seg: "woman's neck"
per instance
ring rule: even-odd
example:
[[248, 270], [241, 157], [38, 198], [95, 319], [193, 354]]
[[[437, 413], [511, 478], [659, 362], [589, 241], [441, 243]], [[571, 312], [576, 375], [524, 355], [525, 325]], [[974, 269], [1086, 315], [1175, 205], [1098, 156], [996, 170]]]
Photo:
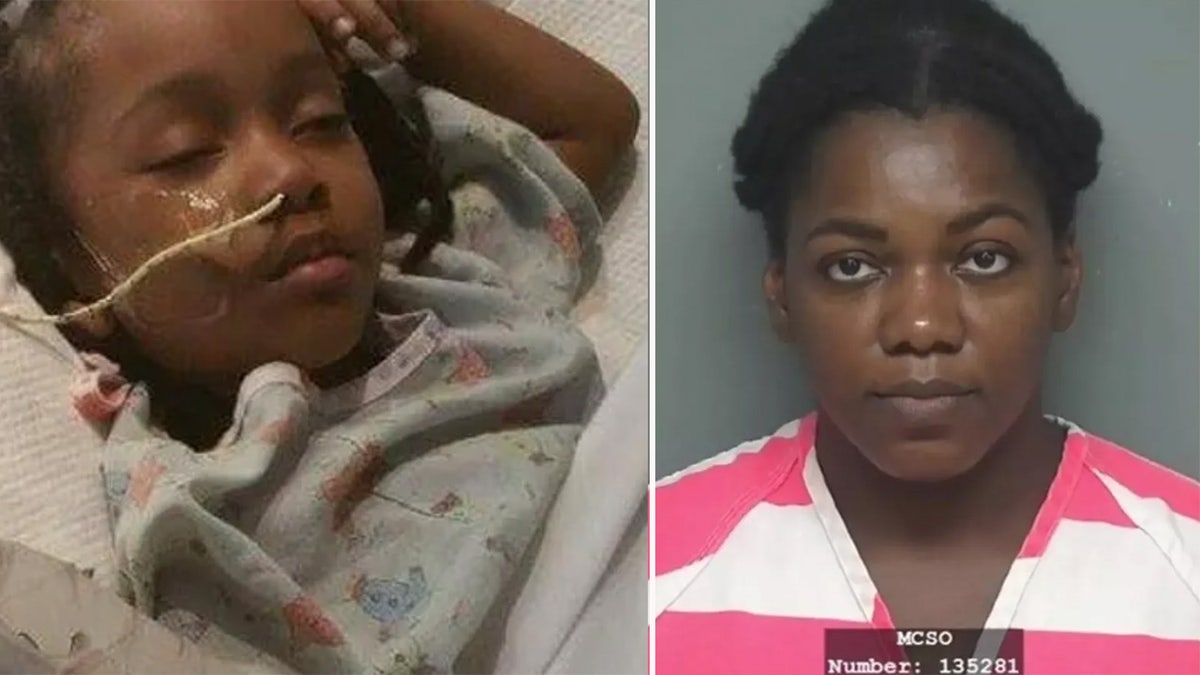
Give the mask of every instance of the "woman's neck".
[[815, 447], [824, 477], [846, 525], [856, 540], [869, 540], [880, 545], [927, 546], [939, 547], [972, 541], [984, 533], [988, 540], [1023, 538], [1042, 503], [1060, 462], [1064, 431], [1041, 416], [1039, 400], [1034, 400], [1014, 425], [968, 473], [939, 483], [920, 483], [897, 480], [880, 471], [850, 443], [822, 413]]

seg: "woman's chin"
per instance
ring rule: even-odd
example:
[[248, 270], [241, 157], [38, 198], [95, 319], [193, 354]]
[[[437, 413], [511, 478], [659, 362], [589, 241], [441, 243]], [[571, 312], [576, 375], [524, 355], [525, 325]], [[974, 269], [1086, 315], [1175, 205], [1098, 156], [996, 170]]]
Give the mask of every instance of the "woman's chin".
[[884, 474], [898, 481], [933, 483], [950, 480], [965, 474], [975, 467], [983, 457], [983, 453], [945, 439], [924, 441], [902, 441], [869, 455], [868, 459]]

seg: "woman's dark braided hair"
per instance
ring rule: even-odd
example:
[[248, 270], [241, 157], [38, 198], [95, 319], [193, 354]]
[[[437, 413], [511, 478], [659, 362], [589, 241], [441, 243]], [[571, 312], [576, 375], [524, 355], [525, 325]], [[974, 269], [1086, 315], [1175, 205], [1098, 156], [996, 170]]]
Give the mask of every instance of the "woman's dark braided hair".
[[1011, 132], [1022, 157], [1045, 195], [1050, 222], [1056, 241], [1071, 233], [1077, 194], [1093, 182], [1098, 172], [1098, 150], [1102, 134], [1099, 121], [1072, 96], [1053, 58], [1019, 25], [984, 0], [831, 0], [813, 16], [791, 45], [784, 48], [752, 97], [746, 117], [733, 140], [737, 196], [744, 207], [762, 214], [771, 257], [784, 257], [787, 207], [806, 170], [812, 145], [821, 131], [847, 112], [891, 109], [919, 118], [935, 107], [967, 110], [982, 115]]
[[[71, 223], [68, 216], [54, 197], [45, 166], [45, 150], [52, 135], [67, 124], [66, 114], [78, 63], [69, 41], [53, 39], [59, 21], [82, 20], [84, 10], [62, 11], [70, 0], [39, 0], [31, 3], [17, 31], [0, 22], [0, 243], [13, 259], [19, 279], [47, 311], [56, 311], [76, 295], [68, 279], [51, 257], [52, 245]], [[371, 77], [355, 69], [342, 76], [346, 106], [354, 129], [360, 138], [380, 189], [388, 229], [416, 227], [415, 240], [401, 266], [410, 272], [424, 260], [435, 245], [450, 235], [453, 215], [429, 121], [419, 100], [414, 95], [401, 100], [389, 99]]]

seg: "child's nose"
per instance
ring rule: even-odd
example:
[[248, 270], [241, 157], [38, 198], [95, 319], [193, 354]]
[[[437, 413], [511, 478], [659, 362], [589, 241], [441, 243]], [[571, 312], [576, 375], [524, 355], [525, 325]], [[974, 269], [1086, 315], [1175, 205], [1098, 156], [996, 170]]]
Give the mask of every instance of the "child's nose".
[[255, 196], [255, 203], [264, 203], [279, 194], [283, 194], [292, 210], [305, 210], [317, 207], [316, 203], [327, 190], [310, 160], [300, 146], [287, 136], [276, 133], [263, 133], [250, 150], [247, 183], [248, 193]]

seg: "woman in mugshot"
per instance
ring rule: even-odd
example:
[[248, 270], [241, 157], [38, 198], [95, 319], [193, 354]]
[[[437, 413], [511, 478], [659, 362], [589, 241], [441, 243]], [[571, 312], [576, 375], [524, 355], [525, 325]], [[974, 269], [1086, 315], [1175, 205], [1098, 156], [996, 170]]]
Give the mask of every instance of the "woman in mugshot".
[[908, 648], [906, 656], [932, 655], [919, 672], [1200, 673], [1200, 487], [1192, 481], [1044, 411], [1042, 391], [1050, 338], [1072, 326], [1084, 276], [1077, 238], [1088, 237], [1087, 223], [1076, 221], [1076, 198], [1098, 175], [1101, 123], [1072, 93], [1051, 56], [1020, 26], [983, 0], [834, 0], [818, 11], [762, 79], [733, 143], [739, 201], [760, 215], [770, 250], [763, 286], [775, 333], [801, 354], [819, 404], [815, 413], [663, 480], [656, 489], [656, 663], [660, 673], [910, 672], [886, 638], [862, 642], [861, 654], [830, 654], [827, 629], [996, 629], [1021, 638], [1009, 662], [969, 640], [931, 652]]

